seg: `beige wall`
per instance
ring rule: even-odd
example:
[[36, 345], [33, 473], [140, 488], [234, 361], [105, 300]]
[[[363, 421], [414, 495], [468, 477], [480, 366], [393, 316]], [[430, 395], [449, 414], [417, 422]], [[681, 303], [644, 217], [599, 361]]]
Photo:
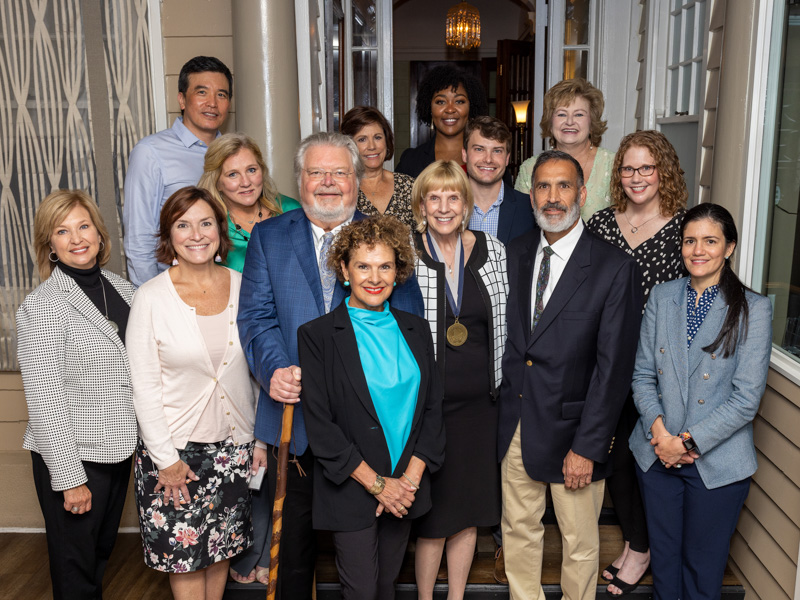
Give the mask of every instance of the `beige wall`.
[[[165, 86], [169, 126], [180, 113], [180, 108], [177, 101], [178, 85], [178, 75], [183, 64], [192, 57], [200, 55], [217, 57], [229, 67], [235, 78], [236, 72], [233, 58], [232, 0], [162, 0], [161, 11], [164, 56]], [[222, 132], [236, 131], [236, 108], [237, 86], [234, 78], [234, 91], [230, 114]]]

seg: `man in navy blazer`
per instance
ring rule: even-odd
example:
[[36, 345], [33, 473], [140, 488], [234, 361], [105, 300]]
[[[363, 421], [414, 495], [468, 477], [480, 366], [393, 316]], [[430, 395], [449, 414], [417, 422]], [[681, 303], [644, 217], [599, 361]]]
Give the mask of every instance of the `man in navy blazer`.
[[[337, 306], [347, 294], [338, 280], [334, 284], [330, 305], [326, 306], [319, 264], [326, 233], [335, 234], [350, 221], [366, 218], [355, 211], [359, 182], [364, 170], [355, 144], [349, 137], [336, 133], [320, 132], [307, 137], [300, 144], [294, 161], [302, 208], [256, 224], [249, 242], [243, 272], [238, 321], [240, 336], [252, 373], [261, 386], [255, 425], [255, 437], [267, 445], [266, 451], [257, 447], [254, 457], [254, 467], [267, 462], [268, 487], [265, 500], [254, 497], [254, 514], [257, 503], [266, 505], [268, 514], [274, 500], [277, 466], [273, 451], [278, 444], [284, 403], [296, 403], [301, 400], [302, 384], [297, 345], [297, 328], [305, 323], [325, 314]], [[283, 511], [283, 525], [277, 597], [286, 600], [311, 598], [316, 554], [311, 518], [311, 501], [314, 461], [308, 446], [302, 406], [301, 402], [295, 406], [291, 448], [306, 476], [301, 476], [300, 470], [290, 466], [286, 501]], [[257, 540], [255, 548], [232, 566], [245, 578], [256, 565], [268, 566], [266, 527], [260, 527], [254, 515]], [[414, 277], [392, 293], [392, 307], [423, 316], [423, 300]]]
[[602, 505], [605, 478], [610, 474], [609, 454], [616, 425], [630, 385], [641, 318], [641, 288], [636, 260], [588, 231], [579, 217], [586, 195], [580, 163], [566, 153], [551, 150], [540, 155], [534, 168], [531, 201], [540, 230], [519, 237], [508, 246], [509, 299], [507, 309], [508, 336], [503, 362], [498, 441], [503, 499], [502, 530], [511, 599], [542, 600], [541, 569], [544, 529], [541, 521], [545, 508], [545, 493], [549, 486], [563, 542], [561, 585], [564, 598], [571, 600], [595, 599], [599, 552], [598, 519]]
[[534, 229], [535, 223], [529, 197], [514, 188], [503, 180], [509, 162], [512, 136], [506, 124], [498, 119], [487, 116], [479, 116], [469, 122], [464, 133], [464, 147], [462, 154], [473, 193], [474, 201], [474, 209], [469, 225], [469, 229], [482, 231], [497, 238], [505, 245], [515, 238]]

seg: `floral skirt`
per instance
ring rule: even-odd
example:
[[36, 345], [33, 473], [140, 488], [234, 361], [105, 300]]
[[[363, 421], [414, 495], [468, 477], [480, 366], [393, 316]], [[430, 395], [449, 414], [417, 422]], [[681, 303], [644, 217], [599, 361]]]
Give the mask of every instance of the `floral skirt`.
[[154, 489], [158, 481], [158, 470], [152, 461], [143, 442], [139, 439], [134, 466], [136, 497], [140, 527], [143, 540], [145, 564], [159, 571], [175, 573], [196, 571], [239, 554], [252, 544], [251, 505], [248, 484], [253, 443], [236, 445], [231, 441], [207, 444], [189, 442], [184, 450], [179, 450], [180, 457], [200, 479], [187, 484], [192, 499], [177, 511], [171, 503], [164, 503], [163, 492], [154, 493]]

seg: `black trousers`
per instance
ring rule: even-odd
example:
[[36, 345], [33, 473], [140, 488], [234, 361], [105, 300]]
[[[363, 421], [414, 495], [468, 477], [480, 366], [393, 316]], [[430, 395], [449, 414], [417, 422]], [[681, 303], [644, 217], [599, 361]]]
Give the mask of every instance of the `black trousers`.
[[[283, 520], [280, 546], [276, 596], [276, 600], [311, 600], [317, 551], [316, 534], [312, 525], [312, 502], [314, 458], [309, 447], [303, 455], [296, 457], [306, 476], [300, 476], [297, 466], [290, 462], [288, 467], [287, 492], [283, 508]], [[266, 486], [269, 496], [269, 505], [273, 506], [277, 483], [277, 446], [267, 445], [268, 460], [267, 480], [262, 487], [262, 493]]]
[[395, 586], [403, 561], [411, 528], [412, 521], [408, 519], [399, 519], [382, 514], [370, 527], [363, 530], [351, 532], [333, 532], [333, 538], [336, 550], [336, 563], [342, 588], [342, 600], [393, 600], [395, 596]]
[[102, 584], [103, 576], [117, 536], [131, 471], [131, 457], [119, 463], [106, 464], [82, 462], [88, 478], [86, 484], [92, 495], [92, 509], [80, 516], [64, 510], [64, 493], [52, 490], [49, 471], [40, 454], [32, 452], [34, 482], [45, 522], [51, 576], [54, 600], [102, 600]]
[[632, 392], [629, 392], [615, 434], [615, 442], [610, 459], [613, 465], [613, 474], [606, 479], [606, 485], [618, 519], [624, 540], [630, 543], [630, 548], [635, 551], [645, 553], [649, 548], [648, 533], [644, 506], [635, 468], [635, 459], [629, 447], [628, 440], [639, 418], [639, 414], [633, 402]]

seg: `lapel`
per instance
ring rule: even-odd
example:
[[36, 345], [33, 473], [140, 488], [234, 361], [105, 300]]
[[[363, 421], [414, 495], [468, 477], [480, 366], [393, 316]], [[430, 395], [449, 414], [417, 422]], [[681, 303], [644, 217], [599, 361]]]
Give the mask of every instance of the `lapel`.
[[716, 297], [696, 335], [688, 352], [688, 374], [690, 378], [693, 375], [706, 353], [701, 349], [714, 341], [722, 327], [723, 322], [727, 312], [727, 304], [722, 296], [721, 292], [718, 292]]
[[316, 303], [320, 316], [325, 314], [323, 295], [313, 238], [310, 223], [303, 211], [291, 211], [289, 216], [292, 220], [289, 226], [289, 235], [293, 249]]
[[[561, 276], [545, 308], [533, 334], [530, 339], [529, 345], [533, 344], [554, 321], [587, 277], [584, 268], [591, 266], [591, 253], [592, 241], [588, 228], [584, 228], [577, 244], [569, 259]], [[531, 289], [529, 284], [528, 289], [528, 295], [530, 298]], [[530, 313], [530, 300], [527, 309]], [[531, 279], [533, 274], [531, 268]]]
[[346, 374], [360, 401], [366, 410], [375, 421], [379, 422], [378, 416], [373, 403], [361, 364], [354, 329], [345, 304], [341, 303], [332, 311], [334, 315], [334, 333], [333, 337], [335, 345], [345, 365], [353, 365], [358, 367], [345, 369]]
[[[85, 319], [114, 343], [122, 353], [126, 353], [124, 345], [105, 317], [72, 278], [56, 267], [52, 272], [51, 277], [65, 295], [66, 301], [74, 307]], [[129, 294], [119, 291], [125, 301], [130, 302]]]
[[688, 389], [689, 385], [688, 368], [687, 329], [687, 293], [685, 285], [680, 285], [668, 305], [667, 326], [668, 339], [674, 368], [679, 382], [684, 405], [688, 402]]
[[501, 240], [509, 240], [511, 233], [512, 225], [514, 221], [514, 214], [517, 208], [515, 195], [512, 187], [503, 182], [503, 202], [500, 206], [497, 233], [496, 237]]
[[422, 337], [414, 333], [414, 323], [415, 319], [409, 318], [409, 314], [393, 309], [390, 308], [407, 343], [420, 369], [420, 383], [415, 411], [412, 423], [412, 430], [415, 428], [422, 415], [426, 404], [423, 391], [428, 389], [428, 378], [432, 375], [428, 371], [426, 367], [428, 360], [424, 353], [426, 349]]
[[527, 250], [520, 258], [518, 268], [519, 270], [517, 275], [520, 287], [520, 304], [519, 308], [521, 321], [523, 330], [526, 332], [525, 336], [529, 341], [532, 320], [531, 307], [531, 288], [533, 280], [533, 268], [535, 264], [535, 258], [541, 238], [537, 235], [533, 239]]

